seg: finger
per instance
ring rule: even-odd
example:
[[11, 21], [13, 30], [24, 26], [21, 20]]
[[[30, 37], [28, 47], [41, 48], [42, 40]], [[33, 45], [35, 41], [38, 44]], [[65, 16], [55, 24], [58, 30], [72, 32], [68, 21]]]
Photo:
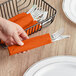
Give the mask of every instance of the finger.
[[9, 46], [11, 46], [15, 44], [11, 42], [4, 42]]
[[13, 37], [10, 37], [9, 41], [10, 40], [11, 41], [11, 45], [13, 45], [17, 44], [15, 40], [14, 41]]
[[13, 41], [12, 37], [7, 37], [9, 38], [5, 41], [6, 45], [7, 45], [9, 46], [14, 45], [14, 39]]
[[21, 36], [24, 38], [29, 39], [29, 38], [25, 31], [23, 29], [22, 32]]
[[28, 35], [26, 33], [23, 29], [23, 28], [20, 27], [20, 31], [18, 32], [20, 32], [20, 36], [25, 39], [29, 39]]
[[21, 36], [20, 39], [22, 42], [24, 40]]
[[26, 34], [23, 33], [19, 36], [22, 37], [25, 41], [25, 39], [29, 39], [28, 35], [25, 33]]
[[17, 33], [15, 33], [13, 37], [17, 44], [23, 46], [21, 45], [25, 45], [24, 44], [20, 39]]

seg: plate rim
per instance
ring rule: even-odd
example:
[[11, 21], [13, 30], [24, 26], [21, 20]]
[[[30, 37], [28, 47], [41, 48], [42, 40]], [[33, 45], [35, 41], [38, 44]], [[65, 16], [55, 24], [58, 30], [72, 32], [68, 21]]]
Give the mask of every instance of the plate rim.
[[[57, 60], [57, 63], [59, 59], [60, 60], [61, 58], [61, 62], [64, 61], [65, 60], [66, 62], [66, 60], [72, 62], [73, 61], [74, 62], [76, 62], [75, 59], [76, 61], [76, 57], [74, 56], [53, 56], [55, 57], [51, 57], [43, 59], [35, 63], [30, 67], [27, 69], [23, 76], [28, 76], [25, 74], [29, 74], [28, 73], [33, 67], [42, 63], [45, 61], [51, 60], [49, 61], [56, 60]], [[70, 60], [68, 60], [68, 59], [69, 59]], [[52, 62], [51, 61], [51, 63], [52, 63]], [[63, 59], [64, 59], [64, 60], [63, 60]], [[72, 61], [71, 61], [71, 60], [72, 60]]]
[[73, 17], [71, 18], [67, 12], [67, 10], [65, 13], [65, 7], [64, 9], [65, 5], [65, 2], [68, 0], [63, 0], [62, 4], [62, 8], [64, 13], [69, 20], [76, 24], [76, 22], [73, 18], [75, 17], [71, 15]]

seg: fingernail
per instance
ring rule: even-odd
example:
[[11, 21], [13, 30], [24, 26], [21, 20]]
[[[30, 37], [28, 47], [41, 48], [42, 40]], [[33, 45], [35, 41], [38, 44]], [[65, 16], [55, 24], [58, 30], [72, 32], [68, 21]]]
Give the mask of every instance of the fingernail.
[[28, 35], [27, 38], [28, 39], [29, 39]]
[[22, 41], [20, 45], [23, 46], [24, 44]]

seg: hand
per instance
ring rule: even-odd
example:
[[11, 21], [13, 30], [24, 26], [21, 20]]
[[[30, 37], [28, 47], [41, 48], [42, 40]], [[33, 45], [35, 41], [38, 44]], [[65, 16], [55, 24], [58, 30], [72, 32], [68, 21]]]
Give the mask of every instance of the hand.
[[5, 19], [1, 18], [0, 19], [0, 39], [4, 41], [7, 45], [14, 45], [15, 44], [22, 45], [25, 44], [21, 41], [24, 40], [29, 38], [25, 32], [19, 25]]

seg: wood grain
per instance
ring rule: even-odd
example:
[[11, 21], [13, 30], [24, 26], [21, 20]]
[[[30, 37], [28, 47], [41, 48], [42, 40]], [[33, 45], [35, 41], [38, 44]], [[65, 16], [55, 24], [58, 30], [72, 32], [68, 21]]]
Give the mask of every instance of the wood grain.
[[[24, 54], [20, 54], [11, 56], [8, 55], [8, 50], [6, 49], [4, 49], [0, 47], [0, 76], [23, 76], [24, 72], [33, 64], [36, 62], [41, 60], [42, 59], [49, 57], [58, 56], [62, 56], [67, 55], [76, 56], [76, 24], [72, 23], [71, 21], [67, 19], [62, 10], [62, 0], [45, 0], [50, 4], [51, 4], [55, 9], [56, 7], [57, 13], [56, 17], [54, 21], [49, 27], [42, 29], [42, 31], [38, 32], [31, 36], [31, 37], [34, 36], [39, 35], [50, 32], [51, 34], [53, 33], [62, 27], [66, 28], [65, 29], [65, 30], [64, 34], [68, 34], [72, 36], [70, 38], [59, 41], [56, 42], [48, 45], [37, 48], [29, 51]], [[6, 0], [0, 0], [0, 2], [4, 1]]]

